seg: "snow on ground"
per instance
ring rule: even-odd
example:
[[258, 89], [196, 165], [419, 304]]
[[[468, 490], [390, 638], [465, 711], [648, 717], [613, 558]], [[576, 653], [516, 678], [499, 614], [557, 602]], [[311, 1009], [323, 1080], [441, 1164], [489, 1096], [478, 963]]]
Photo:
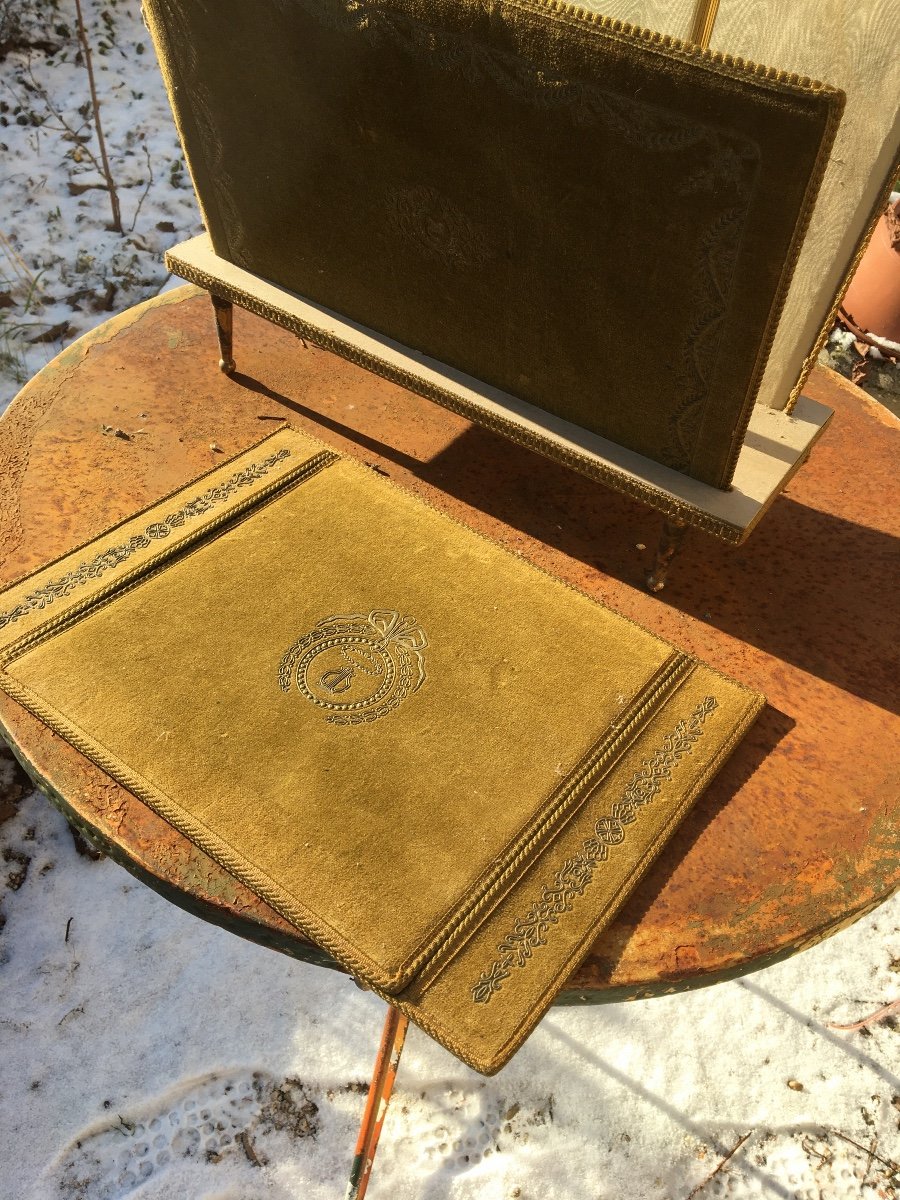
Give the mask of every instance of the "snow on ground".
[[124, 234], [111, 231], [112, 213], [100, 166], [99, 147], [91, 125], [88, 81], [76, 34], [74, 0], [0, 0], [0, 85], [0, 411], [24, 383], [68, 342], [109, 316], [158, 293], [169, 278], [161, 259], [166, 248], [203, 230], [190, 181], [183, 159], [149, 36], [141, 21], [138, 0], [84, 0], [106, 145], [119, 197]]
[[[79, 856], [63, 818], [0, 756], [0, 1200], [315, 1200], [342, 1195], [384, 1008], [341, 976], [250, 945], [175, 908], [111, 863]], [[820, 947], [741, 981], [690, 994], [614, 1007], [553, 1010], [507, 1069], [485, 1081], [415, 1030], [410, 1032], [369, 1195], [399, 1200], [676, 1200], [765, 1197], [817, 1200], [900, 1197], [900, 1030], [890, 1013], [858, 1031], [830, 1028], [868, 1016], [900, 997], [900, 897]], [[112, 313], [158, 292], [166, 283], [161, 251], [200, 230], [198, 215], [137, 0], [84, 0], [109, 151], [121, 198], [125, 235], [109, 232], [110, 206], [92, 157], [98, 150], [86, 119], [87, 81], [75, 40], [74, 0], [0, 0], [0, 403], [66, 343]]]
[[[111, 862], [79, 857], [65, 822], [37, 792], [4, 805], [2, 796], [16, 795], [12, 764], [0, 759], [9, 779], [0, 796], [0, 908], [7, 922], [0, 938], [0, 1200], [324, 1200], [342, 1195], [385, 1006], [342, 976], [254, 946], [177, 909]], [[852, 928], [794, 959], [736, 982], [688, 994], [616, 1006], [553, 1010], [502, 1073], [488, 1081], [462, 1065], [415, 1028], [410, 1031], [370, 1190], [371, 1200], [673, 1200], [764, 1197], [797, 1200], [872, 1200], [900, 1195], [900, 1030], [891, 1016], [855, 1032], [828, 1028], [869, 1016], [900, 993], [900, 904], [898, 897]], [[734, 1147], [737, 1151], [718, 1175], [709, 1176]]]

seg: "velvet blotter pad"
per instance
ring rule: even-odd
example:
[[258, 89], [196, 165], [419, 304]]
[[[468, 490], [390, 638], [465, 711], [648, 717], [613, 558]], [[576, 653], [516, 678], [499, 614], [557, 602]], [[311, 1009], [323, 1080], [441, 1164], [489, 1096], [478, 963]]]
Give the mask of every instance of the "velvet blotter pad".
[[299, 432], [285, 428], [154, 506], [0, 594], [0, 686], [143, 800], [461, 1058], [482, 1072], [494, 1072], [512, 1054], [762, 706], [757, 695]]

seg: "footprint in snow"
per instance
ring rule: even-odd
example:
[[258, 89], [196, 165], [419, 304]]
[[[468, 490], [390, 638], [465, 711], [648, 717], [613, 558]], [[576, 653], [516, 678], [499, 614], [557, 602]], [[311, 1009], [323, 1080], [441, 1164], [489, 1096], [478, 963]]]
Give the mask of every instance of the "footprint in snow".
[[92, 1125], [65, 1149], [49, 1173], [60, 1200], [121, 1200], [156, 1190], [152, 1185], [180, 1165], [191, 1163], [239, 1163], [247, 1168], [264, 1166], [269, 1160], [267, 1141], [274, 1133], [285, 1133], [294, 1138], [315, 1138], [319, 1129], [319, 1109], [303, 1084], [293, 1078], [277, 1081], [266, 1072], [215, 1072], [179, 1085], [146, 1107], [111, 1114], [104, 1123]]

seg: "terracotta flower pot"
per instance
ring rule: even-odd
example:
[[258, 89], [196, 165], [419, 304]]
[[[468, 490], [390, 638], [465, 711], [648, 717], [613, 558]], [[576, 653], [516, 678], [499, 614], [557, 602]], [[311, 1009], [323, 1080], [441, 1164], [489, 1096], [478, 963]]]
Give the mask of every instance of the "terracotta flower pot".
[[900, 341], [900, 200], [896, 200], [883, 214], [847, 290], [840, 308], [840, 318], [862, 341], [870, 342], [885, 352], [892, 353], [892, 347], [883, 345], [886, 341], [896, 347]]
[[[897, 348], [900, 343], [900, 200], [896, 200], [881, 217], [870, 242], [845, 295], [840, 310], [840, 318], [859, 338], [878, 346], [883, 351], [892, 352], [892, 347], [882, 344], [887, 341]], [[900, 353], [899, 348], [892, 353]]]

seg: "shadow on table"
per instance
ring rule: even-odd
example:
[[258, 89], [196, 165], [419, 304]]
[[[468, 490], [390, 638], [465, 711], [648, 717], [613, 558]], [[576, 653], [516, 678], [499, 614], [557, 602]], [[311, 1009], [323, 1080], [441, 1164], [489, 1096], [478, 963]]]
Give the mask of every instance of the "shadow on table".
[[797, 724], [793, 719], [772, 706], [767, 704], [731, 756], [719, 770], [668, 842], [666, 853], [655, 862], [629, 899], [627, 914], [637, 922], [652, 905], [680, 862], [716, 817], [744, 787], [759, 767]]
[[[672, 566], [669, 581], [660, 601], [889, 711], [900, 714], [900, 628], [895, 637], [875, 636], [896, 611], [895, 585], [900, 575], [900, 542], [890, 535], [808, 507], [782, 494], [744, 545], [736, 548], [692, 530]], [[397, 464], [430, 485], [572, 558], [640, 590], [661, 528], [659, 514], [479, 426], [472, 426], [426, 463], [274, 390], [239, 372], [234, 381], [353, 443], [364, 451]]]
[[[661, 602], [699, 619], [786, 662], [892, 712], [900, 713], [900, 627], [895, 637], [878, 636], [897, 610], [895, 592], [900, 573], [900, 541], [887, 534], [808, 507], [782, 494], [743, 546], [734, 548], [698, 531], [691, 531], [673, 564]], [[428, 463], [412, 468], [421, 478], [565, 554], [640, 589], [660, 531], [660, 517], [650, 509], [474, 426]], [[636, 545], [648, 548], [639, 556]]]

